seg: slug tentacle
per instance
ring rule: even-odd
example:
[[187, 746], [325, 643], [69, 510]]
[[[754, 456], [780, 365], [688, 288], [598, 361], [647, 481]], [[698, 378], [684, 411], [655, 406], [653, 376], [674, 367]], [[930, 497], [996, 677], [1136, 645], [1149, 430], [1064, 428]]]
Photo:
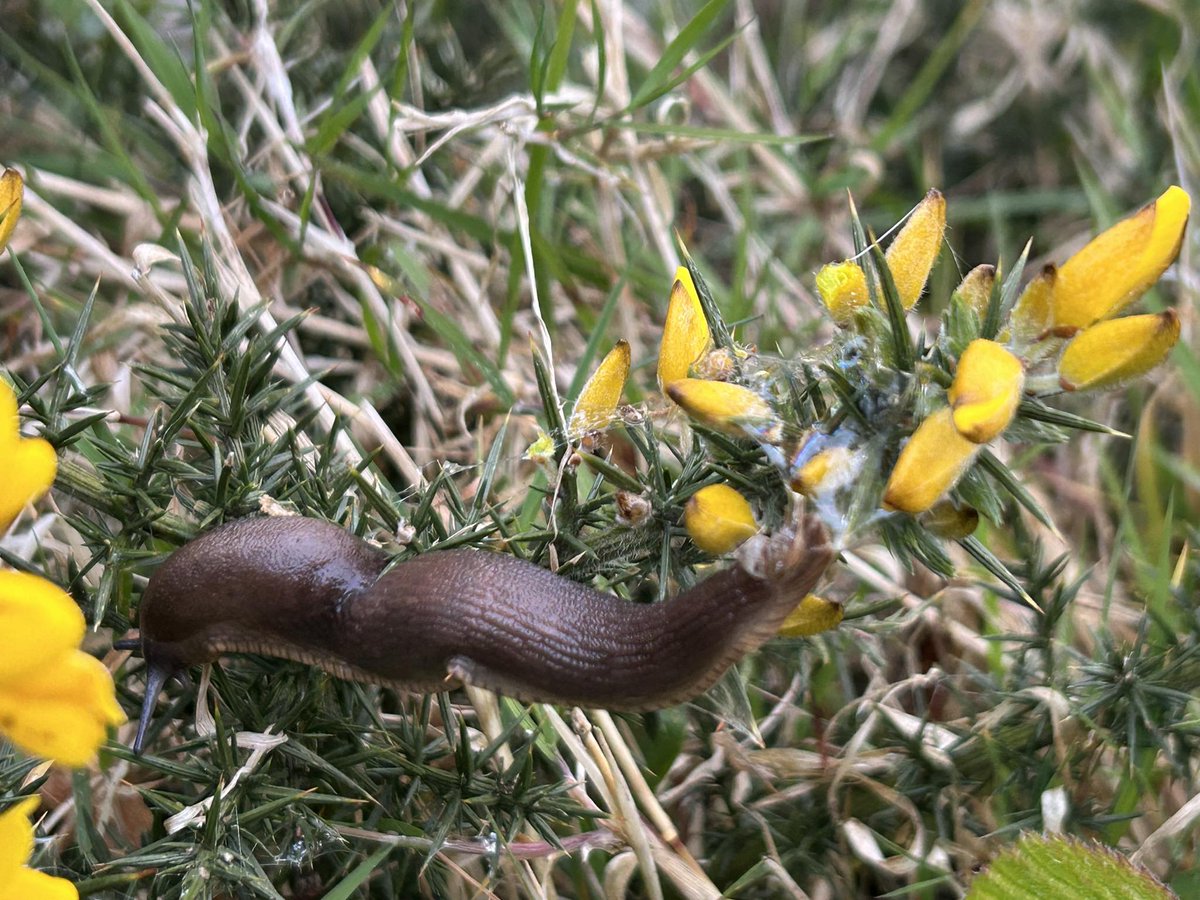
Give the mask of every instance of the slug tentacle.
[[638, 604], [600, 592], [513, 557], [476, 550], [432, 551], [386, 569], [387, 555], [336, 526], [304, 518], [253, 519], [230, 523], [193, 541], [172, 555], [152, 578], [141, 605], [141, 638], [149, 675], [135, 750], [140, 751], [157, 695], [168, 677], [185, 666], [212, 661], [226, 652], [255, 652], [318, 664], [335, 676], [427, 692], [467, 682], [522, 699], [631, 711], [659, 708], [687, 700], [709, 687], [730, 665], [774, 635], [785, 617], [816, 584], [835, 555], [818, 520], [807, 517], [799, 528], [749, 540], [733, 565], [664, 603]]

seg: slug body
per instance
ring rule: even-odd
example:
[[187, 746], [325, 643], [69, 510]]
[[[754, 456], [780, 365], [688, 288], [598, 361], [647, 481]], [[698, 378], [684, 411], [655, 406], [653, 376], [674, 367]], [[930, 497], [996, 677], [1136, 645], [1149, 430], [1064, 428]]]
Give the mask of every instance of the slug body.
[[149, 675], [135, 750], [140, 751], [157, 695], [166, 679], [187, 666], [210, 662], [227, 653], [257, 653], [317, 664], [336, 676], [425, 692], [471, 683], [521, 699], [630, 711], [660, 708], [684, 701], [708, 688], [730, 665], [774, 635], [785, 617], [815, 585], [835, 555], [817, 521], [805, 519], [800, 536], [791, 531], [753, 538], [739, 551], [737, 563], [663, 603], [639, 604], [608, 595], [511, 556], [476, 550], [433, 551], [388, 568], [389, 556], [333, 524], [311, 519], [284, 517], [235, 521], [197, 538], [172, 554], [152, 577], [141, 605], [141, 640]]

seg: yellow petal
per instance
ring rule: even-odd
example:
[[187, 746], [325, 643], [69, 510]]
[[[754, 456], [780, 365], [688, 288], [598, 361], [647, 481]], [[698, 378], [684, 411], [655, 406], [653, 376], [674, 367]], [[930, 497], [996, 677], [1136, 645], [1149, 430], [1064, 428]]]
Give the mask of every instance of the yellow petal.
[[730, 486], [723, 484], [714, 484], [700, 489], [685, 504], [684, 525], [693, 542], [708, 554], [719, 555], [729, 552], [757, 533], [758, 527], [749, 504], [745, 497]]
[[836, 323], [844, 327], [852, 324], [856, 311], [869, 303], [869, 295], [865, 275], [862, 269], [857, 263], [849, 260], [823, 266], [816, 275], [816, 285], [822, 300]]
[[0, 489], [0, 533], [5, 530], [28, 504], [45, 494], [53, 483], [56, 474], [57, 460], [53, 447], [43, 438], [19, 439], [16, 444], [0, 447], [0, 468], [5, 474], [5, 480]]
[[573, 435], [605, 429], [613, 418], [628, 376], [631, 360], [630, 346], [625, 340], [619, 340], [612, 350], [608, 353], [584, 386], [576, 403], [568, 428]]
[[0, 533], [6, 529], [26, 505], [44, 494], [52, 484], [56, 473], [57, 461], [53, 447], [42, 438], [25, 439], [20, 437], [16, 397], [10, 385], [0, 377], [0, 472], [4, 473], [0, 485]]
[[12, 680], [54, 665], [61, 657], [75, 652], [84, 635], [86, 625], [83, 614], [70, 596], [50, 582], [35, 575], [8, 570], [0, 570], [0, 691]]
[[23, 799], [0, 815], [0, 892], [20, 868], [27, 862], [34, 848], [33, 828], [28, 818], [39, 805], [39, 797], [34, 796]]
[[7, 883], [0, 882], [0, 900], [78, 900], [79, 895], [76, 887], [70, 881], [28, 868], [21, 868], [16, 871], [11, 881]]
[[1146, 373], [1164, 361], [1180, 336], [1180, 320], [1173, 309], [1159, 314], [1137, 315], [1099, 323], [1083, 330], [1068, 344], [1059, 363], [1060, 382], [1065, 390], [1092, 390], [1112, 388]]
[[19, 172], [14, 169], [6, 168], [0, 178], [0, 253], [6, 247], [21, 213], [23, 197], [23, 180]]
[[737, 436], [749, 434], [763, 435], [780, 424], [771, 406], [753, 390], [738, 384], [687, 378], [675, 380], [667, 386], [667, 395], [685, 410], [692, 419], [708, 427]]
[[931, 190], [913, 212], [886, 251], [886, 259], [904, 309], [911, 309], [918, 301], [940, 249], [945, 227], [946, 206], [944, 197], [938, 190]]
[[991, 441], [1007, 428], [1016, 412], [1024, 383], [1024, 371], [1021, 361], [999, 344], [990, 340], [978, 339], [970, 343], [960, 358], [954, 380], [948, 392], [948, 397], [952, 407], [954, 424], [960, 434], [975, 443], [982, 444]]
[[1053, 314], [1055, 330], [1065, 335], [1117, 314], [1151, 287], [1178, 255], [1190, 209], [1190, 196], [1178, 186], [1172, 186], [1156, 200], [1097, 236], [1059, 268], [1053, 291]]
[[81, 651], [75, 651], [52, 665], [0, 686], [0, 730], [19, 746], [34, 755], [48, 758], [69, 766], [82, 766], [89, 762], [106, 737], [107, 728], [125, 722], [125, 716], [115, 697], [115, 690], [110, 673], [100, 661]]
[[781, 637], [805, 637], [835, 628], [843, 620], [844, 610], [842, 604], [808, 593], [782, 623], [778, 632]]
[[658, 369], [659, 388], [665, 390], [668, 385], [687, 376], [691, 366], [711, 346], [711, 334], [694, 283], [686, 267], [681, 266], [677, 270], [671, 293], [663, 332]]
[[962, 299], [982, 320], [986, 315], [995, 279], [995, 266], [988, 264], [983, 264], [971, 269], [953, 293]]
[[913, 514], [927, 510], [956, 483], [969, 467], [980, 446], [961, 436], [954, 425], [951, 410], [943, 407], [921, 423], [901, 452], [888, 480], [883, 498], [885, 507]]
[[1053, 327], [1053, 293], [1058, 269], [1052, 264], [1047, 264], [1040, 273], [1027, 284], [1010, 315], [1010, 322], [1015, 338], [1023, 343], [1033, 343]]

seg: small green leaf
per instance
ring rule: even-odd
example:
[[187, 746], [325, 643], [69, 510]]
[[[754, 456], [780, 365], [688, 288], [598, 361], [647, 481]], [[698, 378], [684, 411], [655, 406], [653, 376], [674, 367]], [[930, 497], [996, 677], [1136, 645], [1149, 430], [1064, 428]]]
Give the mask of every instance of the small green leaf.
[[672, 82], [672, 74], [688, 52], [694, 49], [703, 35], [711, 28], [717, 18], [729, 4], [729, 0], [709, 0], [667, 46], [656, 64], [640, 85], [629, 105], [630, 109], [636, 109], [650, 102], [667, 90]]

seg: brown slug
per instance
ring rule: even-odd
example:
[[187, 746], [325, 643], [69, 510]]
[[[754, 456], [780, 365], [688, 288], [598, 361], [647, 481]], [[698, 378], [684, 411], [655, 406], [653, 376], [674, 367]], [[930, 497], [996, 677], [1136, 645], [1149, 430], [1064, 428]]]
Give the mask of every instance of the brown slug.
[[387, 568], [390, 556], [339, 527], [313, 518], [280, 517], [237, 520], [192, 540], [171, 555], [151, 578], [140, 605], [140, 639], [149, 675], [134, 750], [140, 753], [156, 699], [167, 678], [186, 667], [210, 662], [226, 653], [255, 653], [315, 664], [338, 677], [422, 692], [448, 689], [464, 683], [492, 689], [524, 701], [541, 701], [623, 711], [643, 711], [677, 704], [707, 690], [730, 665], [774, 635], [787, 614], [811, 591], [835, 555], [818, 520], [805, 517], [799, 534], [793, 529], [754, 537], [739, 550], [735, 564], [663, 603], [641, 604], [608, 595], [511, 556], [477, 550], [432, 551]]

